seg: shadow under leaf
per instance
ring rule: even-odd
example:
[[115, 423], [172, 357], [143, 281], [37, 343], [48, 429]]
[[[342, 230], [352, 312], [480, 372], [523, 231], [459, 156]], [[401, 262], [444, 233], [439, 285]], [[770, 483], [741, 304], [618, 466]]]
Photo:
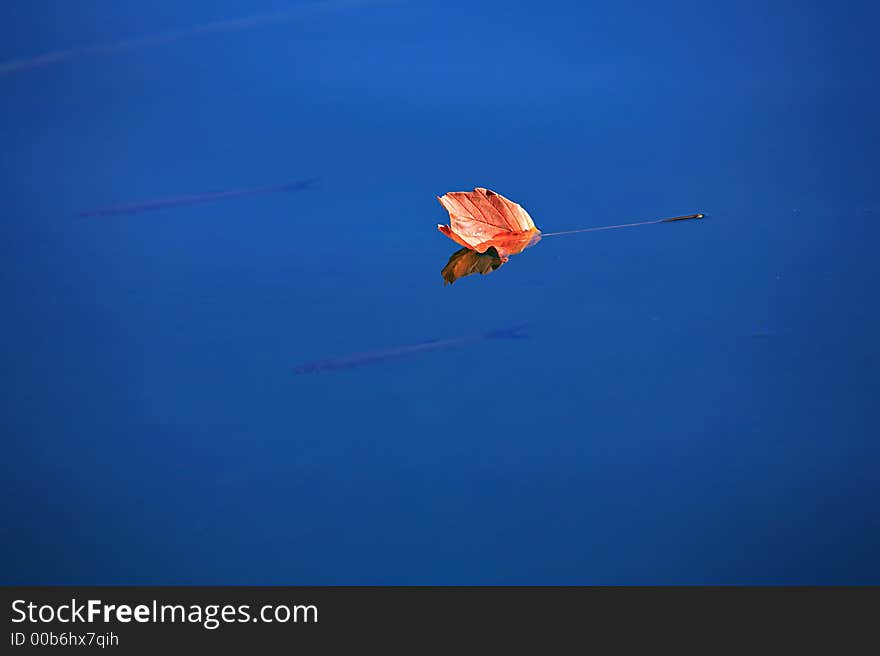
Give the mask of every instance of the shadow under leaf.
[[537, 229], [524, 232], [499, 234], [473, 248], [467, 247], [459, 250], [452, 254], [441, 273], [444, 279], [444, 284], [451, 284], [460, 278], [476, 273], [485, 275], [494, 271], [507, 262], [510, 256], [519, 253], [538, 242], [541, 238], [540, 233]]
[[485, 275], [497, 269], [504, 263], [493, 246], [483, 253], [479, 253], [469, 248], [463, 248], [453, 253], [441, 273], [444, 280], [444, 285], [453, 283], [460, 278], [477, 273]]

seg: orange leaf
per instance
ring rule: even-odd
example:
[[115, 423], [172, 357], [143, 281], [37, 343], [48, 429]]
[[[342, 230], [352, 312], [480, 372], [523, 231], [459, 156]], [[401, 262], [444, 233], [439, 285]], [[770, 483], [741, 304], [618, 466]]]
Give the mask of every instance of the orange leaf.
[[450, 192], [437, 199], [450, 214], [450, 225], [438, 225], [438, 230], [464, 247], [483, 253], [491, 247], [495, 248], [502, 261], [507, 261], [509, 255], [518, 253], [540, 240], [540, 232], [525, 209], [518, 204], [488, 189], [478, 187], [472, 192]]

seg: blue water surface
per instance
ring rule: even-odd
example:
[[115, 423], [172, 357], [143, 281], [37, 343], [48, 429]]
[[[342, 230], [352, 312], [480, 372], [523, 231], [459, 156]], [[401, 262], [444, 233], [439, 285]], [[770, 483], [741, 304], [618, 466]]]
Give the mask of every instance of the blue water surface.
[[[878, 427], [880, 172], [878, 5], [870, 2], [540, 2], [478, 1], [382, 2], [27, 0], [0, 6], [0, 252], [3, 508], [0, 583], [37, 584], [525, 584], [880, 583], [880, 448]], [[447, 217], [436, 195], [486, 186], [522, 204], [548, 232], [705, 211], [706, 220], [548, 238], [493, 273], [444, 285], [439, 271], [457, 246], [435, 230]], [[321, 359], [522, 325], [530, 339], [477, 341], [356, 368], [297, 376], [296, 366]], [[275, 185], [315, 177], [315, 190], [257, 195], [137, 214], [78, 217], [81, 210], [195, 193]]]

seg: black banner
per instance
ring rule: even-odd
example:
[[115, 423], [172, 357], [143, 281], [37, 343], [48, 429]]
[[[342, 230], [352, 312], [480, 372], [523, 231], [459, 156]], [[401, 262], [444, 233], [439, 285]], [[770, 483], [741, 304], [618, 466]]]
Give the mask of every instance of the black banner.
[[466, 651], [480, 643], [491, 648], [559, 644], [588, 649], [602, 639], [619, 646], [672, 646], [695, 642], [708, 648], [736, 644], [746, 647], [791, 646], [797, 642], [838, 648], [847, 643], [867, 645], [859, 636], [876, 643], [870, 631], [877, 618], [878, 588], [698, 588], [480, 587], [8, 587], [2, 589], [6, 631], [4, 653], [22, 653], [36, 649], [114, 651], [118, 653], [181, 653], [192, 650], [316, 649], [329, 652], [347, 645], [367, 650], [395, 647], [417, 653], [441, 644]]

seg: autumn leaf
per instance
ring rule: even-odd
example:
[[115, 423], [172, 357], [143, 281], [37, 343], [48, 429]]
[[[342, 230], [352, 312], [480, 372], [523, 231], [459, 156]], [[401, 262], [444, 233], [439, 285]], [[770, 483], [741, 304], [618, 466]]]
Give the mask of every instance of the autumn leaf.
[[501, 195], [486, 188], [477, 187], [471, 192], [451, 192], [437, 198], [450, 215], [450, 225], [438, 225], [438, 229], [444, 234], [461, 245], [478, 253], [484, 253], [490, 248], [494, 248], [502, 262], [506, 262], [509, 256], [520, 252], [540, 240], [540, 232], [525, 209]]

